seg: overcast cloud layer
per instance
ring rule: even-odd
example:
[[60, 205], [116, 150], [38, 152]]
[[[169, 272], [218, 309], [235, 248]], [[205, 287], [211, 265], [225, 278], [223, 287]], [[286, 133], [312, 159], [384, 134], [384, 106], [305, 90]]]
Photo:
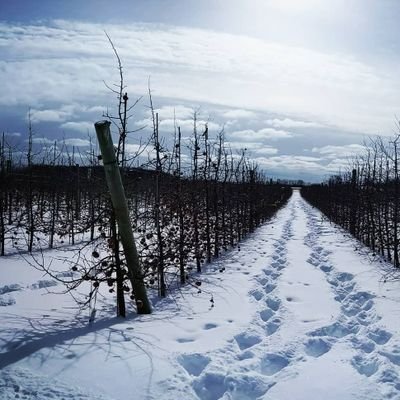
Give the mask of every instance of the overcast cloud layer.
[[[110, 84], [118, 81], [116, 61], [103, 30], [111, 36], [123, 61], [125, 81], [131, 100], [146, 94], [149, 76], [156, 107], [160, 113], [162, 133], [172, 137], [175, 117], [184, 131], [191, 133], [193, 109], [200, 110], [200, 124], [208, 122], [210, 131], [216, 133], [224, 125], [227, 139], [233, 149], [247, 148], [269, 175], [317, 180], [348, 165], [347, 157], [359, 152], [364, 135], [391, 135], [400, 104], [400, 77], [396, 72], [398, 58], [393, 50], [397, 44], [392, 42], [385, 52], [380, 47], [381, 57], [359, 45], [358, 52], [332, 42], [325, 48], [319, 43], [298, 43], [288, 34], [290, 28], [282, 29], [282, 41], [277, 34], [263, 35], [261, 27], [256, 31], [240, 32], [236, 29], [222, 29], [206, 27], [154, 23], [130, 22], [80, 22], [72, 19], [37, 21], [14, 21], [0, 22], [0, 82], [2, 90], [0, 98], [2, 128], [14, 141], [26, 138], [26, 114], [29, 106], [37, 142], [43, 137], [50, 142], [65, 137], [68, 145], [84, 148], [88, 143], [88, 134], [93, 133], [93, 124], [107, 108], [112, 112], [116, 105], [115, 96], [107, 90], [103, 82]], [[269, 2], [269, 11], [284, 19], [294, 13], [302, 16], [312, 2], [316, 7], [327, 2], [310, 1], [296, 2], [297, 8], [288, 1]], [[138, 105], [131, 120], [132, 129], [148, 125], [147, 101], [145, 97]], [[341, 13], [354, 22], [363, 23], [349, 12], [335, 8], [339, 18]], [[138, 134], [130, 139], [132, 147], [139, 142]], [[239, 17], [231, 10], [230, 23]], [[320, 13], [327, 13], [327, 9], [321, 6]]]

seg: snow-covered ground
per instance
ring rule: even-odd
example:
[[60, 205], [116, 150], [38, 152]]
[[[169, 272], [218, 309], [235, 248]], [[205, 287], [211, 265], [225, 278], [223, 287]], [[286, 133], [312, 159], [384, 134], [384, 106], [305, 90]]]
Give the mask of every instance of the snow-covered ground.
[[193, 287], [187, 287], [173, 299], [166, 299], [157, 303], [153, 315], [120, 320], [114, 317], [113, 298], [98, 299], [96, 321], [89, 326], [87, 312], [78, 313], [74, 302], [68, 295], [54, 294], [60, 287], [16, 257], [0, 258], [0, 399], [115, 399], [166, 399], [237, 400], [256, 399], [297, 400], [400, 399], [400, 291], [398, 282], [383, 282], [382, 275], [388, 266], [344, 232], [324, 220], [320, 212], [310, 206], [295, 192], [285, 208], [279, 211], [274, 219], [260, 228], [237, 249], [232, 251], [209, 268], [202, 278], [201, 294]]

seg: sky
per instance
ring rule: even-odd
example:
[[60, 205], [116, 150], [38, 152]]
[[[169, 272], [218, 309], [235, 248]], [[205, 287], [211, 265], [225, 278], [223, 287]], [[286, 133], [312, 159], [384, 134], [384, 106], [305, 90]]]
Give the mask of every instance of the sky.
[[132, 102], [140, 98], [129, 121], [130, 130], [146, 127], [128, 137], [130, 148], [134, 150], [150, 131], [148, 85], [150, 79], [154, 105], [160, 116], [160, 130], [167, 143], [173, 138], [174, 114], [185, 135], [190, 136], [194, 109], [199, 113], [199, 125], [208, 123], [211, 136], [224, 128], [226, 140], [235, 152], [245, 147], [269, 177], [318, 181], [349, 167], [349, 157], [362, 152], [362, 143], [373, 135], [392, 136], [396, 131], [396, 119], [400, 112], [400, 37], [399, 33], [400, 3], [395, 0], [210, 0], [151, 0], [79, 1], [71, 0], [11, 1], [0, 0], [0, 130], [6, 133], [7, 143], [20, 151], [26, 144], [28, 129], [27, 115], [30, 108], [35, 146], [49, 148], [61, 140], [83, 152], [94, 134], [93, 123], [102, 118], [104, 112], [116, 113], [117, 97], [103, 84], [113, 85], [119, 78], [116, 60], [104, 31], [109, 34], [122, 60], [126, 89]]

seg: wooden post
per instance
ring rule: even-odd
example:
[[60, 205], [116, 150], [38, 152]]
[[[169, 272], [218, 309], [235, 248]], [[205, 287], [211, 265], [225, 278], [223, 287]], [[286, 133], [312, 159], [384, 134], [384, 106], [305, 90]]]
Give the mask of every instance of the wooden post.
[[112, 140], [109, 121], [100, 121], [95, 123], [95, 128], [102, 156], [106, 178], [116, 218], [118, 224], [121, 241], [125, 255], [128, 271], [129, 278], [131, 282], [135, 297], [138, 314], [151, 314], [151, 307], [143, 280], [143, 276], [135, 243], [128, 210], [125, 194]]

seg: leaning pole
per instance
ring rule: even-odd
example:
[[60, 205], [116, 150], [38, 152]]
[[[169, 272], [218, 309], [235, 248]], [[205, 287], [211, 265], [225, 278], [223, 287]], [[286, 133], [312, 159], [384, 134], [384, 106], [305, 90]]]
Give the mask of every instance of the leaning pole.
[[137, 310], [139, 314], [151, 314], [151, 305], [148, 298], [146, 288], [143, 280], [143, 276], [135, 243], [124, 190], [110, 130], [110, 121], [99, 121], [94, 124], [103, 162], [106, 179], [119, 230], [121, 241], [125, 255], [129, 278], [132, 286], [135, 298]]

